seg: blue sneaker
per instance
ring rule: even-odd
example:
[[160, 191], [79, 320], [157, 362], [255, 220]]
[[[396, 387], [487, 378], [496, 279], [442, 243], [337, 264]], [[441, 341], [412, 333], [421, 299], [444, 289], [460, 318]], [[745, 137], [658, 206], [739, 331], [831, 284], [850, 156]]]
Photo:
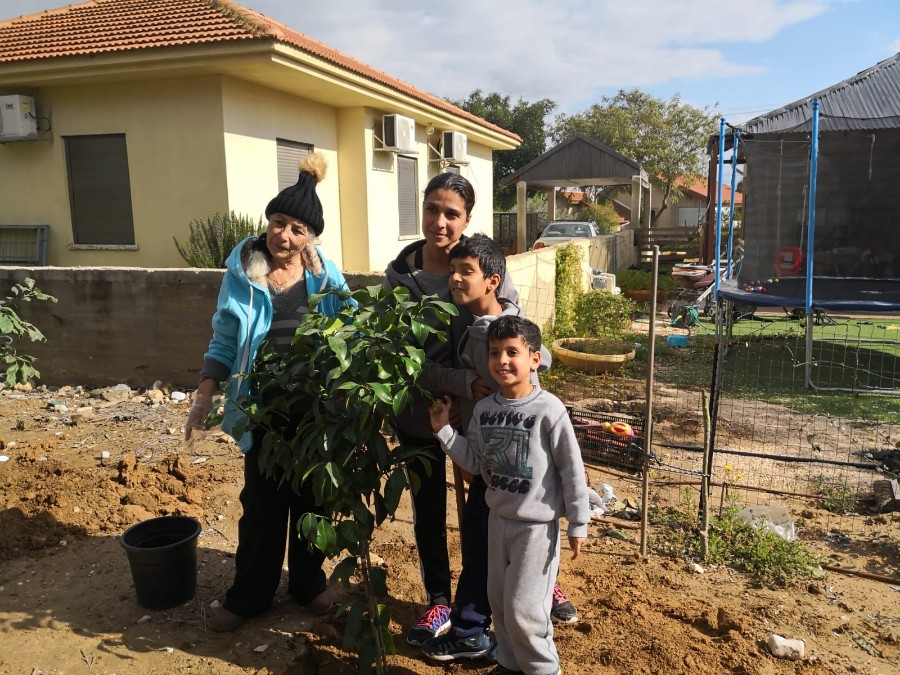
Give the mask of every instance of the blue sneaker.
[[422, 645], [425, 641], [435, 637], [447, 630], [450, 626], [450, 618], [451, 610], [449, 606], [442, 604], [431, 604], [410, 630], [407, 639], [408, 643], [414, 645]]
[[446, 634], [426, 640], [422, 646], [423, 653], [428, 657], [437, 661], [452, 661], [462, 659], [471, 659], [487, 657], [491, 654], [494, 646], [490, 638], [484, 632], [464, 638], [459, 638]]

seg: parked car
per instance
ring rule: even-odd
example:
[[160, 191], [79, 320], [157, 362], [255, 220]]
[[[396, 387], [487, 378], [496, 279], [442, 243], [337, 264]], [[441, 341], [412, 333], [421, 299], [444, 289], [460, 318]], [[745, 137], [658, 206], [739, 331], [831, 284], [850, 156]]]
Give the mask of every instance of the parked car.
[[563, 243], [572, 239], [593, 237], [602, 235], [595, 221], [553, 221], [545, 227], [540, 236], [534, 243], [534, 249], [538, 249], [557, 244]]

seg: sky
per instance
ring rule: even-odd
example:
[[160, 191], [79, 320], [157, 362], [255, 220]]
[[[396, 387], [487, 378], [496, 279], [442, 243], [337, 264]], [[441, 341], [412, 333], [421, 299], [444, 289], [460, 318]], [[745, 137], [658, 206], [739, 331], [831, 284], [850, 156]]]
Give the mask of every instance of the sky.
[[[637, 88], [666, 100], [678, 94], [683, 101], [723, 116], [734, 125], [824, 89], [900, 51], [900, 0], [755, 0], [751, 3], [727, 3], [720, 0], [589, 0], [565, 2], [558, 0], [458, 0], [438, 2], [415, 0], [243, 0], [238, 2], [365, 63], [437, 96], [462, 99], [477, 88], [531, 102], [546, 98], [558, 103], [557, 113], [575, 114], [621, 89]], [[68, 4], [60, 0], [0, 0], [0, 17], [6, 18]]]

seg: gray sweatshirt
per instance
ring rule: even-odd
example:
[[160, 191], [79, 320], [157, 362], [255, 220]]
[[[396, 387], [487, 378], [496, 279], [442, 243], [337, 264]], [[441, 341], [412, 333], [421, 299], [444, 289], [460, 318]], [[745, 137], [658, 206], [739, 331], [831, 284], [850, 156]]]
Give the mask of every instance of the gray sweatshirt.
[[[499, 317], [495, 316], [476, 316], [469, 326], [465, 328], [458, 342], [454, 366], [465, 368], [470, 375], [469, 388], [464, 397], [458, 399], [463, 428], [467, 428], [476, 402], [471, 398], [471, 381], [477, 376], [482, 378], [495, 392], [499, 392], [499, 386], [491, 375], [488, 366], [488, 344], [487, 333], [491, 323]], [[525, 316], [516, 304], [505, 300], [499, 300], [503, 308], [499, 316]], [[552, 363], [552, 355], [542, 344], [538, 372], [547, 371]], [[535, 385], [539, 383], [537, 373], [532, 373], [531, 383]]]
[[552, 394], [536, 386], [533, 393], [523, 399], [507, 399], [498, 394], [486, 397], [477, 403], [465, 437], [447, 425], [435, 434], [445, 452], [462, 468], [473, 473], [481, 473], [488, 487], [486, 501], [492, 513], [510, 520], [532, 522], [548, 522], [565, 515], [568, 522], [568, 536], [585, 537], [590, 514], [587, 485], [580, 450], [564, 404]]
[[[401, 285], [410, 290], [410, 299], [417, 300], [429, 295], [436, 295], [443, 301], [452, 302], [449, 289], [449, 275], [430, 275], [408, 262], [409, 255], [421, 250], [425, 244], [424, 239], [413, 243], [403, 249], [394, 261], [390, 263], [385, 271], [383, 286], [389, 290]], [[471, 398], [471, 386], [474, 376], [462, 369], [452, 368], [453, 362], [451, 345], [454, 339], [442, 341], [432, 336], [426, 342], [424, 349], [428, 362], [443, 367], [439, 370], [432, 370], [427, 380], [420, 380], [420, 384], [436, 395], [445, 393]], [[428, 413], [429, 400], [415, 392], [411, 392], [411, 404], [393, 420], [397, 428], [413, 437], [429, 439], [433, 436]], [[518, 294], [507, 275], [497, 293], [499, 298], [507, 298], [518, 302]], [[454, 319], [455, 325], [468, 325], [472, 320], [472, 315], [466, 307], [460, 307], [460, 316]], [[446, 331], [449, 338], [451, 330], [445, 325], [436, 326]]]

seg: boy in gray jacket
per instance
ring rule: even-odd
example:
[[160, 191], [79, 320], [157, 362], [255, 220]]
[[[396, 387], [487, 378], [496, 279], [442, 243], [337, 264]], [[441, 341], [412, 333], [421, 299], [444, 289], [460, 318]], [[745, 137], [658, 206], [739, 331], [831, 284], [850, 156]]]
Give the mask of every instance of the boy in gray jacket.
[[553, 589], [559, 565], [559, 517], [567, 516], [569, 545], [576, 558], [589, 522], [589, 502], [580, 450], [564, 405], [560, 400], [531, 381], [541, 361], [541, 330], [529, 320], [514, 316], [500, 316], [488, 327], [488, 371], [501, 390], [477, 402], [465, 438], [449, 426], [449, 398], [438, 399], [430, 410], [432, 428], [444, 451], [465, 470], [481, 474], [487, 485], [486, 501], [490, 509], [488, 532], [488, 592], [497, 642], [497, 666], [490, 675], [524, 672], [530, 675], [554, 675], [560, 672], [550, 615]]

